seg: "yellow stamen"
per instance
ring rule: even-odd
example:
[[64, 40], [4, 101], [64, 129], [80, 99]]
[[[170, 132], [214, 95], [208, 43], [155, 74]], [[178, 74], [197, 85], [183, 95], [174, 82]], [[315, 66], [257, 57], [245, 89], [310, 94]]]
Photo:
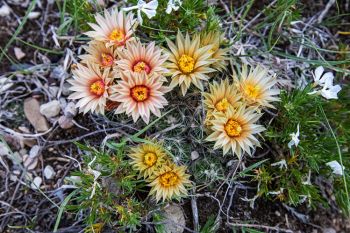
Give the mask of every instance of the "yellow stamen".
[[158, 158], [156, 154], [152, 152], [149, 152], [145, 154], [144, 157], [144, 162], [143, 160], [144, 164], [145, 164], [149, 167], [151, 167], [157, 162], [157, 158]]
[[144, 71], [148, 74], [150, 72], [150, 68], [145, 62], [141, 61], [139, 62], [137, 62], [133, 67], [133, 71], [136, 72], [140, 73], [140, 72]]
[[133, 87], [131, 90], [131, 95], [134, 100], [138, 102], [142, 102], [148, 99], [149, 95], [149, 89], [147, 87], [142, 85], [140, 85]]
[[125, 38], [125, 35], [123, 31], [118, 29], [115, 29], [110, 33], [109, 38], [110, 40], [118, 42], [123, 42]]
[[113, 56], [107, 53], [102, 53], [101, 56], [101, 65], [104, 66], [112, 66], [113, 64], [114, 59]]
[[242, 131], [242, 127], [239, 122], [235, 121], [237, 120], [229, 119], [225, 125], [224, 128], [228, 136], [233, 137], [235, 137], [240, 136], [240, 135]]
[[256, 85], [250, 84], [246, 84], [244, 87], [244, 91], [245, 95], [252, 99], [256, 99], [260, 94], [260, 87]]
[[190, 73], [194, 70], [195, 60], [190, 56], [183, 54], [178, 61], [178, 63], [180, 70], [184, 73]]
[[216, 110], [220, 111], [221, 112], [225, 112], [228, 108], [230, 105], [230, 104], [226, 98], [221, 99], [219, 102], [218, 101], [215, 105]]
[[104, 93], [105, 89], [105, 85], [103, 81], [101, 80], [99, 80], [94, 82], [90, 85], [90, 89], [91, 93], [96, 94], [94, 95], [100, 96]]
[[171, 171], [170, 171], [163, 174], [159, 177], [159, 181], [162, 186], [165, 187], [169, 187], [174, 186], [178, 183], [179, 179], [178, 175], [175, 173]]

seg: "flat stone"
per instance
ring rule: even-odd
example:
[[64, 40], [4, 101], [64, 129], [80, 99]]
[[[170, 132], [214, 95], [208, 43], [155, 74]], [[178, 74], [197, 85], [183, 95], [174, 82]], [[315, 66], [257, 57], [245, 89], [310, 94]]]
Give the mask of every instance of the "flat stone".
[[164, 224], [165, 232], [168, 233], [183, 233], [185, 228], [181, 227], [186, 225], [184, 214], [182, 209], [179, 205], [175, 204], [170, 204], [164, 208], [163, 216], [165, 219], [165, 221], [169, 221], [168, 223]]
[[36, 167], [38, 163], [38, 157], [31, 157], [27, 155], [24, 155], [23, 158], [23, 166], [28, 170], [34, 170]]
[[60, 106], [60, 102], [58, 100], [54, 100], [47, 103], [41, 105], [40, 108], [40, 113], [46, 117], [46, 118], [50, 118], [54, 117], [58, 115], [61, 109]]
[[45, 118], [40, 112], [40, 106], [39, 101], [34, 98], [31, 97], [24, 100], [24, 112], [26, 117], [31, 124], [35, 129], [36, 131], [41, 132], [47, 131], [49, 128], [48, 123]]

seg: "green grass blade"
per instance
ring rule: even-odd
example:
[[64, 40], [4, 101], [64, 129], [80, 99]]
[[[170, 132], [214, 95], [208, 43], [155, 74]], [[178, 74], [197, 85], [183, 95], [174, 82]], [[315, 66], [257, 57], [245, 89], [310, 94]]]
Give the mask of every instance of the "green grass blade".
[[70, 200], [78, 191], [77, 189], [75, 190], [66, 197], [62, 203], [59, 208], [59, 213], [58, 211], [57, 217], [54, 228], [53, 232], [57, 232], [61, 219], [63, 212], [66, 206]]

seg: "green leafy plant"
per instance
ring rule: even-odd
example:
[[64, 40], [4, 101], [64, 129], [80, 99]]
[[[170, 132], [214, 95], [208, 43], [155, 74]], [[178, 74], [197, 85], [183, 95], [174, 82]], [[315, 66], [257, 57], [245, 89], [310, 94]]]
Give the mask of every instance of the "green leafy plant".
[[81, 171], [71, 173], [76, 180], [75, 185], [78, 189], [75, 196], [71, 200], [70, 205], [67, 205], [67, 209], [75, 212], [84, 211], [90, 211], [86, 216], [85, 221], [88, 225], [87, 229], [95, 230], [106, 225], [112, 226], [116, 226], [127, 228], [134, 230], [140, 225], [140, 221], [143, 210], [141, 202], [134, 196], [136, 191], [142, 189], [143, 184], [136, 179], [136, 175], [130, 164], [124, 157], [124, 148], [120, 148], [114, 152], [102, 152], [88, 146], [81, 144], [77, 144], [80, 149], [84, 151], [84, 163], [89, 165]]
[[[282, 201], [295, 206], [305, 202], [311, 207], [315, 207], [320, 203], [326, 206], [327, 202], [322, 194], [322, 186], [320, 180], [324, 179], [329, 183], [340, 188], [335, 188], [334, 193], [337, 198], [337, 202], [346, 214], [349, 214], [349, 207], [347, 187], [349, 183], [349, 177], [347, 173], [343, 177], [332, 174], [332, 170], [325, 163], [335, 160], [342, 162], [346, 169], [350, 167], [349, 159], [350, 155], [347, 149], [347, 143], [349, 140], [349, 122], [348, 118], [343, 116], [348, 112], [350, 102], [349, 101], [346, 90], [342, 91], [341, 101], [328, 101], [319, 96], [307, 95], [311, 90], [311, 85], [303, 89], [296, 89], [289, 93], [284, 90], [281, 94], [281, 101], [278, 107], [278, 111], [277, 115], [265, 134], [266, 143], [271, 145], [270, 160], [255, 171], [255, 178], [259, 183], [259, 188], [258, 195]], [[291, 139], [290, 134], [296, 131], [298, 124], [300, 128], [300, 144], [289, 149], [287, 145]], [[339, 155], [338, 148], [342, 148]], [[333, 136], [333, 128], [335, 133]]]

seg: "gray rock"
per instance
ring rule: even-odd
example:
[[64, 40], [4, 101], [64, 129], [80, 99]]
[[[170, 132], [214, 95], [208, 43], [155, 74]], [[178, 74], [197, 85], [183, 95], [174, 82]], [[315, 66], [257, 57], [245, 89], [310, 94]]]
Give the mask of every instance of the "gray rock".
[[62, 95], [67, 96], [69, 96], [72, 92], [72, 91], [68, 89], [72, 86], [68, 83], [66, 81], [63, 85], [62, 90]]
[[10, 7], [5, 3], [5, 4], [0, 7], [0, 17], [5, 17], [10, 15], [11, 11], [12, 11]]
[[29, 153], [29, 156], [32, 158], [34, 158], [38, 156], [39, 155], [40, 147], [41, 146], [35, 145], [31, 148], [31, 149]]
[[191, 157], [192, 161], [193, 161], [199, 158], [199, 153], [196, 151], [192, 151], [191, 153]]
[[165, 219], [165, 221], [170, 221], [164, 225], [165, 231], [167, 233], [180, 233], [184, 232], [184, 228], [182, 226], [186, 226], [184, 214], [182, 208], [177, 204], [170, 204], [164, 208], [163, 216]]
[[61, 97], [59, 100], [61, 108], [61, 109], [65, 109], [67, 105], [67, 101], [65, 97]]
[[54, 68], [50, 75], [50, 78], [61, 80], [62, 78], [65, 79], [69, 76], [67, 72], [64, 70], [63, 66], [58, 66]]
[[51, 118], [57, 116], [59, 113], [61, 108], [60, 107], [60, 102], [57, 100], [53, 100], [53, 101], [43, 104], [40, 107], [40, 113], [46, 117], [47, 118]]
[[71, 102], [69, 102], [65, 108], [64, 111], [64, 115], [71, 118], [75, 117], [77, 113], [77, 109], [75, 105], [75, 103]]
[[34, 98], [26, 98], [24, 102], [24, 111], [25, 115], [28, 120], [32, 125], [35, 129], [36, 131], [41, 132], [47, 131], [49, 128], [48, 123], [45, 118], [40, 112], [40, 105], [38, 101]]
[[63, 129], [67, 129], [71, 128], [74, 124], [72, 118], [64, 116], [61, 116], [58, 120], [58, 122], [61, 128]]
[[35, 177], [31, 185], [31, 188], [34, 189], [39, 189], [41, 184], [42, 184], [42, 178], [40, 177]]

